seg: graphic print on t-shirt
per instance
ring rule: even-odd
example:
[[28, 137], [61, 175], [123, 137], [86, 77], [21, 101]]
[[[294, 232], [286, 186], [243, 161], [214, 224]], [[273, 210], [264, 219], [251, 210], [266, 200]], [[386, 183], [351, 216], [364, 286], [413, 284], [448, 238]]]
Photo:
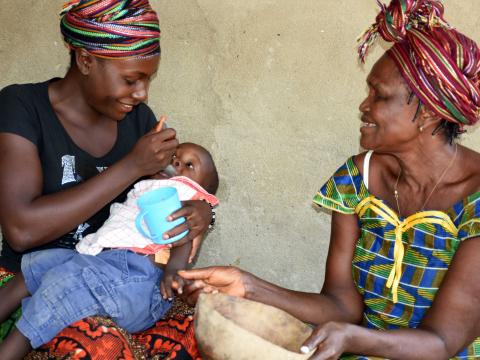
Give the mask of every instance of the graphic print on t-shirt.
[[[61, 162], [63, 170], [63, 173], [61, 181], [61, 185], [72, 183], [80, 183], [107, 169], [109, 166], [94, 166], [91, 162], [83, 161], [81, 157], [76, 157], [73, 155], [63, 155], [61, 158]], [[77, 241], [80, 241], [83, 237], [83, 233], [91, 226], [87, 221], [77, 226], [77, 230], [71, 232], [72, 238]]]
[[74, 234], [73, 237], [75, 240], [79, 241], [83, 239], [83, 233], [90, 225], [86, 222], [82, 224], [80, 224], [77, 228], [77, 229]]
[[79, 183], [90, 178], [107, 169], [107, 166], [94, 166], [91, 162], [87, 161], [81, 157], [76, 157], [73, 155], [63, 155], [61, 159], [62, 166], [63, 170], [63, 174], [62, 178], [61, 185], [63, 185], [74, 182]]
[[75, 175], [75, 156], [69, 155], [63, 155], [61, 159], [61, 162], [63, 170], [63, 174], [62, 178], [61, 185], [72, 182], [76, 182]]

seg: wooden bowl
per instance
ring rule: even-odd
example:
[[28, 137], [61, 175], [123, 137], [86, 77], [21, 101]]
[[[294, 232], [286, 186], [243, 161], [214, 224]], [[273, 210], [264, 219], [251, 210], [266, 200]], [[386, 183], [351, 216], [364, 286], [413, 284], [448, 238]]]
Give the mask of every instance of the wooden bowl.
[[300, 354], [300, 348], [305, 340], [309, 337], [312, 331], [311, 327], [285, 312], [276, 308], [260, 303], [219, 293], [217, 294], [201, 294], [196, 306], [195, 329], [195, 335], [200, 353], [205, 360], [293, 360], [308, 359], [312, 354]]

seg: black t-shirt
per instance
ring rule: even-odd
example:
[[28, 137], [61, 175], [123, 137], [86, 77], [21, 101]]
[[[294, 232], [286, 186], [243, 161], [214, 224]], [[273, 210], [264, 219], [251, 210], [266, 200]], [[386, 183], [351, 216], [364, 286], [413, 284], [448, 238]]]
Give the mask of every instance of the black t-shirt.
[[[43, 174], [43, 195], [58, 192], [76, 185], [94, 176], [107, 168], [125, 156], [132, 148], [139, 138], [151, 129], [156, 123], [154, 114], [147, 105], [141, 104], [135, 107], [122, 121], [118, 122], [117, 140], [111, 151], [104, 156], [97, 158], [84, 151], [74, 143], [58, 119], [51, 105], [48, 95], [48, 84], [56, 79], [34, 84], [12, 85], [0, 90], [0, 132], [12, 133], [23, 137], [36, 145], [41, 163]], [[44, 246], [28, 250], [32, 251], [54, 247], [73, 248], [82, 237], [97, 230], [108, 217], [111, 203], [124, 201], [128, 189], [89, 219], [66, 234]], [[8, 240], [4, 236], [0, 261], [0, 265], [14, 271], [18, 271], [22, 254], [14, 251], [8, 244]]]

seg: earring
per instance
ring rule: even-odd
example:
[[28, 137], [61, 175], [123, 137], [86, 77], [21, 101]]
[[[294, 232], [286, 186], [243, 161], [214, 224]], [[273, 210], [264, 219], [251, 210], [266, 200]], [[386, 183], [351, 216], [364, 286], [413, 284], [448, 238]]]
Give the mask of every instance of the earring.
[[419, 131], [419, 132], [423, 132], [424, 128], [424, 127], [425, 126], [421, 125], [418, 127]]

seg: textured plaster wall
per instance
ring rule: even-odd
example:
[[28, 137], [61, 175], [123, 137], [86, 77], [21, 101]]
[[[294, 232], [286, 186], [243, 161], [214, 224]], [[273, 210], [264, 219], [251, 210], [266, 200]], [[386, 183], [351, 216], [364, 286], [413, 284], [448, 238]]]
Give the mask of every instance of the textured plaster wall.
[[[357, 64], [354, 40], [373, 20], [377, 11], [374, 0], [242, 0], [150, 0], [162, 19], [162, 58], [159, 75], [151, 85], [150, 104], [157, 114], [167, 114], [180, 139], [201, 143], [213, 151], [221, 176], [220, 200], [217, 229], [206, 239], [197, 265], [218, 264], [235, 264], [285, 286], [305, 290], [318, 290], [322, 282], [329, 235], [329, 215], [312, 209], [311, 199], [318, 187], [348, 156], [359, 151], [358, 140], [359, 130], [358, 105], [366, 92], [365, 79], [372, 64], [383, 50], [378, 45], [363, 68]], [[16, 82], [34, 82], [65, 74], [68, 58], [59, 33], [57, 15], [63, 0], [0, 0], [0, 87]], [[478, 41], [480, 37], [478, 0], [448, 1], [446, 15], [452, 23]], [[478, 130], [467, 135], [463, 142], [479, 150]]]

